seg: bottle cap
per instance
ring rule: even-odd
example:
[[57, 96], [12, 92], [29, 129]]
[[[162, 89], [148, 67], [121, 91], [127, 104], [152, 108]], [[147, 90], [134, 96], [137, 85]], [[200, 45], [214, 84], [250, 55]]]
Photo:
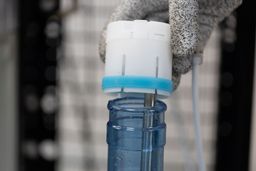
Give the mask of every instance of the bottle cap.
[[170, 45], [170, 29], [169, 24], [158, 22], [142, 20], [136, 20], [134, 21], [118, 21], [110, 23], [107, 28], [106, 47], [105, 75], [102, 82], [102, 87], [104, 92], [113, 94], [120, 93], [147, 93], [156, 94], [165, 97], [169, 96], [172, 91], [172, 83], [171, 79], [172, 75], [172, 57]]

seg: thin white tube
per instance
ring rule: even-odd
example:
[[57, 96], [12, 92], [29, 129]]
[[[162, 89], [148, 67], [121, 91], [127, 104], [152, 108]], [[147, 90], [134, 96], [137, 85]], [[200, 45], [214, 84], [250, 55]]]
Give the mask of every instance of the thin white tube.
[[198, 83], [198, 66], [201, 62], [201, 58], [197, 57], [194, 57], [193, 60], [192, 79], [192, 94], [193, 112], [194, 126], [195, 132], [195, 136], [196, 136], [195, 140], [197, 152], [197, 158], [199, 167], [199, 171], [206, 171], [206, 167], [205, 162], [203, 148], [201, 132], [200, 120], [199, 105], [198, 107], [199, 102]]

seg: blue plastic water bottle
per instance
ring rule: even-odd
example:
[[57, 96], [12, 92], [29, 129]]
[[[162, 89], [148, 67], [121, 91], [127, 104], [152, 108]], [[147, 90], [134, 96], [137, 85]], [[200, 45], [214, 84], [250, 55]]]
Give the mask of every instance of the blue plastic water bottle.
[[[144, 107], [144, 99], [140, 98], [126, 97], [128, 98], [122, 98], [109, 101], [108, 106], [110, 116], [109, 117], [109, 121], [107, 124], [107, 132], [108, 154], [108, 171], [141, 171], [143, 166], [142, 155], [151, 157], [151, 161], [150, 168], [151, 171], [163, 171], [164, 146], [166, 142], [166, 125], [164, 120], [164, 116], [166, 109], [166, 104], [160, 101], [156, 101], [155, 106], [149, 108]], [[152, 125], [147, 128], [143, 127], [143, 120], [145, 113], [152, 118]], [[153, 141], [149, 143], [143, 145], [143, 136], [151, 136]]]

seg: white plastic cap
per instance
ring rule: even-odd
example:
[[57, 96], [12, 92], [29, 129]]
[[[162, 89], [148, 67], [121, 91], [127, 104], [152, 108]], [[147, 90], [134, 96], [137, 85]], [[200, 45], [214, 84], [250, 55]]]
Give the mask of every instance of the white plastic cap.
[[143, 20], [137, 20], [133, 21], [119, 21], [110, 23], [107, 28], [106, 49], [106, 54], [105, 75], [102, 86], [105, 93], [118, 93], [122, 92], [127, 93], [150, 93], [154, 94], [156, 91], [158, 95], [165, 96], [169, 96], [172, 90], [172, 84], [171, 79], [172, 73], [171, 62], [172, 58], [170, 46], [170, 29], [169, 24]]

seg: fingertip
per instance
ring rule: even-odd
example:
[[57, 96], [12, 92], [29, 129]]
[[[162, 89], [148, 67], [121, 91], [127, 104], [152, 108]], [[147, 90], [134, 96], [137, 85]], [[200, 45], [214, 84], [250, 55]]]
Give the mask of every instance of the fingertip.
[[102, 61], [103, 62], [105, 63], [106, 46], [106, 26], [105, 26], [101, 34], [99, 44], [98, 51], [99, 49], [99, 55]]
[[188, 56], [175, 56], [174, 54], [173, 59], [173, 69], [176, 73], [185, 74], [191, 70], [192, 68], [192, 59], [190, 55]]
[[180, 83], [181, 78], [181, 74], [177, 73], [174, 71], [173, 72], [172, 77], [173, 87], [173, 91], [177, 91], [176, 90], [178, 87]]

